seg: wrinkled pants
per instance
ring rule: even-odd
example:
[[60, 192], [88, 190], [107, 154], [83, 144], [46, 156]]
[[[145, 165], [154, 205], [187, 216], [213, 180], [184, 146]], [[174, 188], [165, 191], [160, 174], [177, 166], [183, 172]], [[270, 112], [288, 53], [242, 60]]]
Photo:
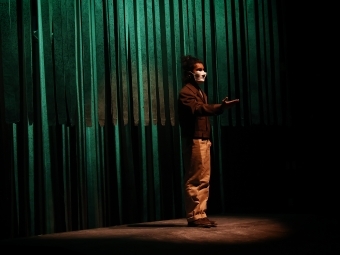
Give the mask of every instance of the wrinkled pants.
[[188, 222], [207, 217], [206, 213], [207, 207], [207, 203], [209, 196], [209, 187], [211, 167], [210, 163], [210, 150], [211, 144], [210, 140], [194, 139], [186, 139], [184, 138], [182, 142], [182, 147], [183, 159], [185, 174], [184, 180], [185, 202], [186, 217]]

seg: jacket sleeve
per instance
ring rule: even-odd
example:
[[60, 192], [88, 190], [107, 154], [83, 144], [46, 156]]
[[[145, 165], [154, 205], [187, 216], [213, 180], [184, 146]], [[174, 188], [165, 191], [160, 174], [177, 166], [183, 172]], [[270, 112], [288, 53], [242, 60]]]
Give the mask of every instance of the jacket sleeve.
[[210, 116], [222, 114], [223, 112], [222, 104], [208, 104], [204, 103], [200, 96], [196, 95], [190, 90], [181, 90], [179, 95], [179, 99], [181, 103], [183, 108], [185, 108], [185, 111], [190, 111], [190, 113], [196, 116]]

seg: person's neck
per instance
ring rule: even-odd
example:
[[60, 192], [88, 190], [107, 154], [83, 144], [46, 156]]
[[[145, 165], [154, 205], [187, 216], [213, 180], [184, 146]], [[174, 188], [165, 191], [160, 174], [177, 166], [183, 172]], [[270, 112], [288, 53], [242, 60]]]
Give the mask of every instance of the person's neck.
[[202, 90], [201, 85], [200, 87], [200, 83], [199, 85], [196, 81], [191, 81], [190, 83], [197, 88], [197, 89]]

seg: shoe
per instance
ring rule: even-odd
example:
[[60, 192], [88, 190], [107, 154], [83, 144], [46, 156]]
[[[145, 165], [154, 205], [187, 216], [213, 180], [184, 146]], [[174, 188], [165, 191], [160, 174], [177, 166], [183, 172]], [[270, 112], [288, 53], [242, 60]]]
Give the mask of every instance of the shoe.
[[188, 225], [186, 226], [191, 227], [197, 227], [210, 228], [212, 226], [210, 222], [208, 222], [202, 219], [196, 219], [198, 220], [188, 222]]
[[209, 224], [213, 227], [216, 227], [217, 225], [216, 221], [211, 220], [206, 217], [201, 219], [203, 220], [203, 222], [207, 223], [205, 224]]

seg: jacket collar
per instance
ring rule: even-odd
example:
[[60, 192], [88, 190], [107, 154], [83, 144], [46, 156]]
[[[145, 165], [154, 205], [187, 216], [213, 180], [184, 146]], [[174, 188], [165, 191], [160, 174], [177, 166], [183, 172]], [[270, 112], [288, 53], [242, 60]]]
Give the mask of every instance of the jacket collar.
[[190, 83], [187, 83], [186, 86], [191, 90], [196, 93], [196, 92], [200, 90], [200, 87], [198, 85], [194, 85]]
[[[187, 83], [186, 86], [194, 93], [199, 95], [204, 101], [205, 102], [206, 102], [206, 98], [204, 93], [201, 88], [197, 85], [194, 85], [190, 83]], [[202, 94], [199, 92], [200, 90], [202, 93]]]

